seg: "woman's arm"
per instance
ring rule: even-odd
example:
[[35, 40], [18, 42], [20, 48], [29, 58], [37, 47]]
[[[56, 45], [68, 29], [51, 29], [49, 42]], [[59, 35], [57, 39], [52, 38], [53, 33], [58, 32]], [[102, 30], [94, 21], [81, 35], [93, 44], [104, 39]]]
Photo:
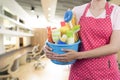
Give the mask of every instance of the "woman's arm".
[[73, 51], [75, 50], [64, 49], [62, 50], [66, 52], [66, 54], [62, 54], [58, 55], [52, 54], [54, 55], [50, 58], [54, 59], [64, 62], [68, 62], [74, 60], [75, 59], [79, 59], [94, 58], [104, 56], [113, 54], [117, 53], [120, 49], [120, 37], [119, 39], [120, 34], [120, 30], [114, 30], [111, 36], [110, 40], [110, 44], [105, 45], [101, 47], [91, 50], [87, 51], [79, 52]]
[[110, 40], [110, 44], [108, 44], [104, 46], [91, 50], [82, 52], [79, 52], [77, 56], [78, 56], [77, 59], [86, 58], [93, 58], [102, 56], [109, 55], [115, 53], [117, 53], [120, 49], [120, 36], [119, 38], [120, 34], [120, 30], [113, 30]]

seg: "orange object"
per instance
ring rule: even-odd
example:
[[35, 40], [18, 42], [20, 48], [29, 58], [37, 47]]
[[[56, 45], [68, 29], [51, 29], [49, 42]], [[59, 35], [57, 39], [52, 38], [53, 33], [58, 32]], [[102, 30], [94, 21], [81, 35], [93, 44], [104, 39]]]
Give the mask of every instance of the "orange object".
[[51, 27], [47, 27], [47, 31], [48, 39], [49, 42], [54, 43], [52, 38], [52, 34]]

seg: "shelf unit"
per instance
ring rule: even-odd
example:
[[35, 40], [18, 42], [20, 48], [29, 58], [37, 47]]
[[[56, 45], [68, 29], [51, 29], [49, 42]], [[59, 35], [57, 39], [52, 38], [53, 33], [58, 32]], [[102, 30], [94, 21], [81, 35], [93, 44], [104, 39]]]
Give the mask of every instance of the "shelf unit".
[[5, 34], [17, 36], [33, 36], [32, 29], [28, 28], [23, 24], [17, 21], [2, 14], [0, 14], [0, 34]]
[[[23, 38], [24, 38], [24, 41], [25, 43], [23, 47], [27, 46], [28, 44], [29, 46], [30, 38], [31, 36], [32, 38], [33, 34], [32, 29], [28, 28], [29, 27], [25, 25], [24, 22], [25, 21], [23, 21], [17, 16], [8, 12], [4, 13], [3, 10], [2, 8], [0, 11], [0, 43], [1, 45], [0, 50], [0, 54], [4, 54], [3, 53], [18, 49], [20, 48], [19, 44], [20, 46], [20, 40], [18, 39]], [[7, 41], [3, 41], [8, 39], [7, 38], [9, 38], [9, 37], [12, 38], [12, 37], [16, 37], [15, 42], [15, 44], [10, 43], [8, 44], [3, 44]], [[26, 41], [28, 38], [28, 42]], [[5, 37], [7, 37], [6, 39]]]

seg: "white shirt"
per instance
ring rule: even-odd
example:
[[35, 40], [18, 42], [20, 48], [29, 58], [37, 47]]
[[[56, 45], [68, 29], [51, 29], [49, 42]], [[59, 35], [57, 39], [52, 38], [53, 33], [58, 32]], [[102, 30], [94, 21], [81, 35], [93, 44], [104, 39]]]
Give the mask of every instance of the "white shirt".
[[[120, 30], [120, 7], [114, 4], [110, 4], [114, 6], [113, 10], [111, 14], [112, 28], [114, 30]], [[78, 23], [80, 19], [84, 12], [86, 7], [88, 4], [89, 3], [79, 6], [75, 6], [73, 9], [73, 11], [76, 16], [77, 21]], [[89, 16], [96, 18], [104, 18], [107, 16], [105, 15], [106, 13], [105, 9], [99, 16], [95, 17], [94, 17], [90, 11], [89, 12], [89, 8], [86, 14], [86, 16], [87, 16], [91, 17]]]

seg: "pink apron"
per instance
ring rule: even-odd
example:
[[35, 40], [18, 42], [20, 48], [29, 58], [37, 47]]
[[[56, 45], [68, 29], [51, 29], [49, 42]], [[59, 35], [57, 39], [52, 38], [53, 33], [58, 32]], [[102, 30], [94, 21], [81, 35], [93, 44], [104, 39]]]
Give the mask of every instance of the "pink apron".
[[[97, 58], [93, 58], [78, 60], [74, 63], [71, 67], [70, 73], [69, 80], [120, 80], [119, 69], [118, 71], [118, 66], [115, 55], [113, 53], [112, 55], [104, 56]], [[110, 37], [112, 33], [112, 27], [111, 20], [110, 16], [113, 9], [113, 6], [109, 7], [109, 5], [107, 2], [105, 7], [106, 9], [106, 18], [102, 18], [96, 19], [92, 17], [86, 17], [86, 14], [90, 6], [90, 4], [88, 4], [81, 18], [80, 19], [79, 23], [81, 26], [81, 30], [80, 28], [79, 34], [81, 38], [82, 43], [80, 49], [80, 51], [85, 51], [93, 49], [98, 47], [103, 46], [110, 43]]]

